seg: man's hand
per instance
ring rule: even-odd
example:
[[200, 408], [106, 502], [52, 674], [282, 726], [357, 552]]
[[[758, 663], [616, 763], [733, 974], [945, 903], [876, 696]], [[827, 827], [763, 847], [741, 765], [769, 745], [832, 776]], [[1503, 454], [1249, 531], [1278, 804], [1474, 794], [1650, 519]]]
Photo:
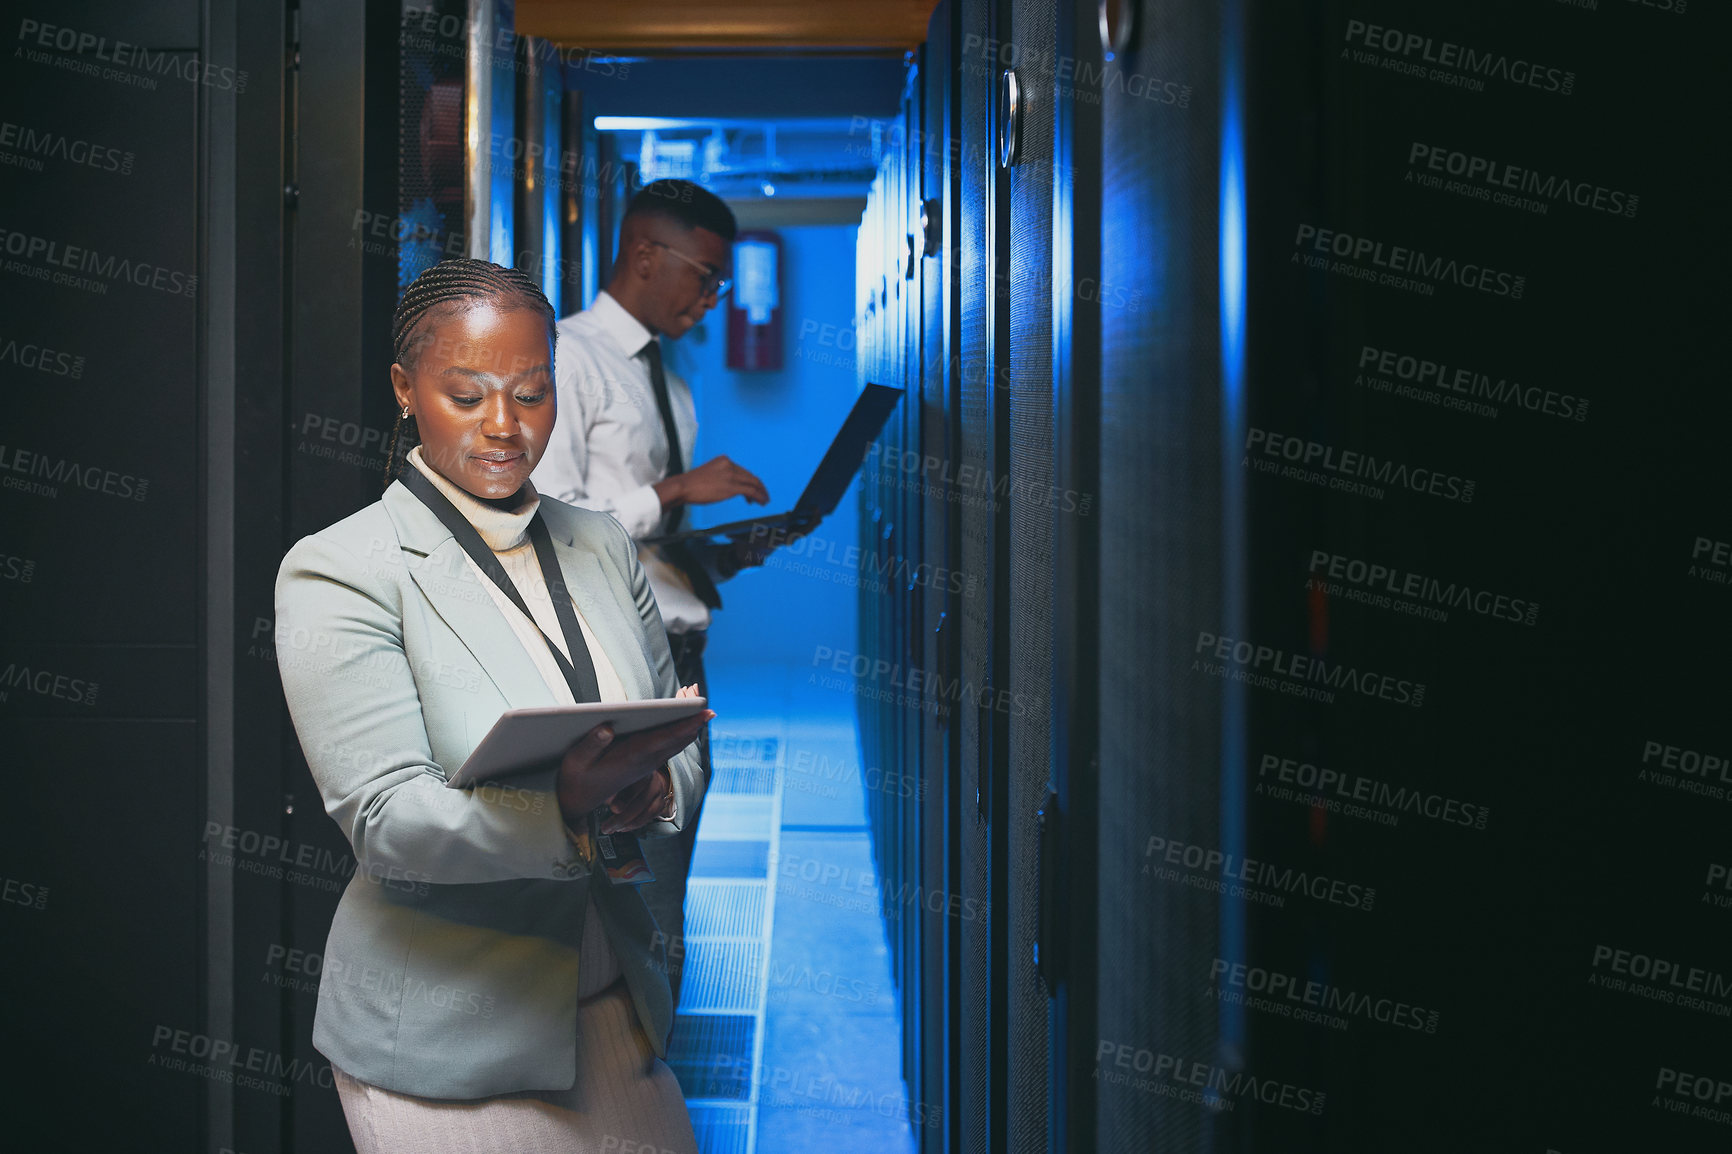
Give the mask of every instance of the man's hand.
[[730, 537], [731, 544], [719, 554], [716, 564], [720, 575], [726, 579], [744, 568], [762, 566], [775, 549], [798, 540], [815, 529], [822, 519], [818, 517], [801, 517], [790, 520], [783, 525]]
[[761, 480], [723, 455], [714, 458], [697, 467], [667, 478], [653, 486], [665, 509], [675, 504], [705, 505], [717, 503], [738, 496], [744, 496], [749, 502], [761, 505], [769, 503], [767, 489]]

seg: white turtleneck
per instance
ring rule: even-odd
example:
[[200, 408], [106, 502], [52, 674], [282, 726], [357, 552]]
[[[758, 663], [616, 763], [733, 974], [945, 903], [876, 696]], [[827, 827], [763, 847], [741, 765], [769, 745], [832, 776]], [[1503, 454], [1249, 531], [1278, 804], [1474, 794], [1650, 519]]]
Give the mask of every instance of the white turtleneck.
[[[422, 459], [420, 446], [414, 447], [407, 459], [433, 483], [475, 528], [515, 584], [534, 617], [533, 624], [465, 553], [467, 564], [495, 600], [559, 704], [575, 704], [571, 691], [540, 634], [544, 632], [570, 661], [570, 652], [526, 530], [539, 507], [539, 496], [528, 481], [523, 487], [529, 498], [510, 513], [487, 505], [431, 469]], [[574, 603], [572, 607], [594, 666], [601, 702], [628, 700], [623, 684], [584, 616]]]

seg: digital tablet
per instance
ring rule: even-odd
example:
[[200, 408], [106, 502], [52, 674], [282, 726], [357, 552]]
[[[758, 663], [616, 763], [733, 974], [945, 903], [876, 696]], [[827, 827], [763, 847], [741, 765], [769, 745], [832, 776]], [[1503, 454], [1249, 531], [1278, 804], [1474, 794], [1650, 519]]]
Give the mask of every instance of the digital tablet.
[[707, 708], [707, 698], [701, 696], [513, 709], [504, 712], [446, 785], [461, 788], [542, 767], [563, 755], [576, 741], [604, 722], [612, 722], [616, 735], [625, 735], [692, 716]]

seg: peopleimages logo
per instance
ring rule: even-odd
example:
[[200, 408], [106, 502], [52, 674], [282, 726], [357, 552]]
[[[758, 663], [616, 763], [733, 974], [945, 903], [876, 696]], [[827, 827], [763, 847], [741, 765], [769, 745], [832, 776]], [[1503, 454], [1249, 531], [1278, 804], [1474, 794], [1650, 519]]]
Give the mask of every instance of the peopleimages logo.
[[1255, 795], [1298, 801], [1391, 826], [1397, 825], [1401, 813], [1410, 813], [1448, 824], [1484, 831], [1489, 813], [1488, 807], [1441, 794], [1428, 792], [1267, 752], [1260, 757]]
[[[85, 466], [63, 458], [53, 458], [41, 453], [0, 444], [0, 472], [19, 476], [5, 476], [0, 482], [5, 487], [53, 497], [58, 495], [58, 489], [47, 483], [72, 484], [84, 490], [143, 502], [148, 492], [148, 480], [94, 465]], [[42, 480], [26, 480], [22, 478], [38, 478]]]
[[1357, 384], [1480, 416], [1497, 417], [1499, 412], [1493, 405], [1512, 404], [1527, 411], [1579, 422], [1585, 421], [1590, 402], [1576, 395], [1533, 386], [1505, 377], [1493, 378], [1490, 374], [1407, 353], [1362, 344], [1359, 354]]
[[[1374, 909], [1376, 889], [1319, 873], [1294, 868], [1151, 834], [1145, 847], [1144, 875], [1189, 886], [1278, 907], [1285, 906], [1285, 895], [1299, 896], [1367, 913]], [[1247, 887], [1261, 887], [1262, 893]]]
[[22, 368], [53, 375], [77, 379], [82, 378], [86, 357], [9, 337], [0, 337], [0, 363], [10, 363]]
[[1533, 626], [1537, 623], [1538, 603], [1464, 583], [1448, 581], [1320, 549], [1310, 553], [1308, 588], [1381, 608], [1387, 608], [1432, 620], [1447, 621], [1451, 610], [1461, 610], [1492, 619]]
[[1732, 584], [1732, 543], [1706, 536], [1695, 536], [1691, 552], [1691, 564], [1686, 575], [1711, 584], [1725, 585]]
[[0, 551], [0, 580], [15, 581], [21, 584], [31, 583], [35, 574], [36, 564], [34, 559], [26, 558]]
[[[816, 672], [808, 675], [808, 683], [846, 691], [874, 700], [888, 701], [936, 713], [947, 713], [951, 703], [965, 702], [1013, 716], [1025, 716], [1029, 711], [1029, 699], [1021, 692], [1013, 693], [984, 684], [976, 686], [965, 675], [946, 679], [940, 675], [917, 667], [904, 668], [901, 664], [820, 645], [815, 648], [813, 667], [828, 662], [829, 670], [843, 677], [819, 677]], [[891, 688], [882, 690], [877, 683], [887, 683]]]
[[92, 706], [97, 702], [99, 685], [94, 681], [14, 662], [8, 662], [0, 672], [0, 701], [10, 700], [10, 693], [15, 690], [74, 704]]
[[[880, 486], [900, 485], [906, 490], [951, 500], [969, 501], [979, 494], [1009, 498], [1028, 507], [1043, 506], [1058, 511], [1086, 516], [1090, 511], [1093, 496], [1050, 484], [1043, 487], [1017, 475], [1002, 471], [995, 476], [992, 470], [964, 462], [959, 466], [947, 456], [928, 454], [875, 441], [867, 450], [867, 458], [878, 460]], [[906, 483], [905, 477], [921, 477], [920, 482]], [[926, 483], [935, 474], [937, 483]]]
[[1732, 869], [1721, 863], [1709, 863], [1704, 884], [1705, 888], [1701, 899], [1702, 903], [1723, 909], [1732, 909]]
[[1404, 1029], [1435, 1035], [1439, 1019], [1439, 1011], [1411, 1004], [1399, 999], [1367, 994], [1261, 967], [1235, 963], [1216, 957], [1211, 961], [1209, 984], [1241, 993], [1244, 1002], [1269, 1003], [1249, 1005], [1254, 1009], [1271, 1009], [1288, 1017], [1306, 1009], [1343, 1018], [1356, 1017]]
[[[631, 61], [602, 56], [592, 49], [559, 44], [537, 37], [523, 43], [509, 20], [504, 25], [494, 27], [492, 48], [496, 64], [515, 60], [515, 54], [520, 44], [527, 55], [537, 62], [557, 68], [561, 66], [593, 73], [605, 78], [628, 78]], [[403, 7], [401, 28], [403, 45], [461, 58], [476, 30], [474, 22], [453, 12], [440, 12], [434, 5], [410, 5]]]
[[1467, 195], [1545, 214], [1551, 202], [1563, 201], [1579, 207], [1628, 218], [1635, 218], [1639, 200], [1637, 195], [1555, 175], [1542, 176], [1539, 172], [1441, 146], [1415, 141], [1410, 145], [1408, 181], [1413, 181], [1416, 168], [1426, 173], [1457, 177], [1473, 188]]
[[[154, 52], [150, 48], [76, 29], [22, 18], [16, 39], [24, 46], [14, 51], [32, 62], [50, 64], [82, 74], [129, 83], [152, 91], [155, 87], [153, 76], [171, 75], [186, 81], [244, 94], [248, 79], [247, 71], [199, 60], [196, 56], [168, 49]], [[57, 59], [42, 49], [71, 55]]]
[[1356, 62], [1377, 65], [1398, 73], [1428, 79], [1475, 91], [1483, 91], [1487, 80], [1495, 80], [1565, 96], [1572, 94], [1576, 73], [1507, 55], [1350, 18], [1345, 25], [1344, 40], [1351, 47], [1341, 50]]
[[1710, 1075], [1699, 1075], [1661, 1065], [1657, 1072], [1654, 1088], [1657, 1092], [1652, 1104], [1656, 1108], [1669, 1112], [1724, 1124], [1732, 1124], [1732, 1086], [1732, 1082]]
[[1657, 739], [1649, 739], [1644, 742], [1637, 780], [1721, 800], [1732, 798], [1732, 755], [1711, 753], [1679, 746]]
[[329, 1090], [335, 1086], [333, 1070], [329, 1063], [319, 1066], [302, 1058], [292, 1058], [257, 1047], [242, 1047], [236, 1042], [157, 1023], [153, 1031], [148, 1065], [201, 1075], [213, 1080], [285, 1095], [292, 1091], [292, 1083], [301, 1082]]
[[970, 33], [964, 37], [962, 70], [973, 75], [990, 75], [1001, 69], [1015, 69], [1025, 81], [1052, 82], [1059, 98], [1077, 98], [1086, 103], [1100, 103], [1100, 92], [1115, 91], [1128, 96], [1183, 108], [1189, 105], [1193, 89], [1189, 84], [1126, 72], [1120, 63], [1109, 59], [1099, 66], [1087, 60], [1008, 40], [1002, 41]]
[[1593, 949], [1589, 985], [1702, 1012], [1717, 1017], [1732, 1017], [1732, 982], [1724, 973], [1603, 944], [1596, 944]]
[[0, 150], [0, 161], [40, 172], [43, 160], [58, 160], [103, 171], [130, 174], [135, 159], [132, 152], [47, 130], [0, 120]]
[[1686, 12], [1689, 0], [1626, 0], [1626, 6], [1638, 6], [1652, 11], [1665, 12], [1680, 16]]
[[1100, 1038], [1097, 1048], [1095, 1080], [1139, 1089], [1214, 1107], [1232, 1108], [1241, 1101], [1253, 1101], [1313, 1114], [1323, 1113], [1326, 1097], [1323, 1092], [1276, 1080], [1123, 1043]]
[[[1322, 268], [1392, 287], [1429, 289], [1432, 284], [1444, 283], [1518, 301], [1525, 291], [1525, 275], [1503, 271], [1475, 262], [1464, 262], [1307, 223], [1299, 223], [1295, 237], [1296, 251], [1291, 261], [1313, 268]], [[1326, 258], [1332, 256], [1339, 258], [1332, 266]], [[1300, 257], [1308, 248], [1313, 256]]]
[[[142, 261], [102, 254], [94, 250], [12, 230], [0, 229], [0, 251], [28, 262], [40, 260], [47, 265], [63, 271], [62, 275], [88, 274], [176, 295], [194, 296], [197, 288], [197, 276]], [[106, 292], [108, 286], [99, 280], [75, 285], [88, 290]], [[47, 279], [47, 269], [42, 269], [38, 279]], [[9, 271], [23, 271], [23, 267]]]
[[1476, 484], [1474, 480], [1354, 450], [1342, 450], [1328, 444], [1251, 426], [1248, 431], [1242, 464], [1267, 472], [1359, 496], [1381, 499], [1386, 485], [1465, 504], [1473, 501]]
[[9, 877], [0, 877], [0, 902], [38, 911], [44, 910], [49, 896], [49, 887]]
[[[365, 879], [391, 889], [419, 896], [427, 894], [430, 875], [393, 864], [369, 863], [363, 866], [349, 855], [231, 825], [207, 821], [197, 859], [212, 866], [234, 868], [276, 879], [311, 885], [336, 893], [359, 871]], [[320, 880], [314, 874], [325, 874], [331, 877]]]
[[1419, 708], [1423, 706], [1425, 684], [1320, 658], [1292, 653], [1277, 648], [1199, 631], [1190, 670], [1333, 704], [1335, 690]]

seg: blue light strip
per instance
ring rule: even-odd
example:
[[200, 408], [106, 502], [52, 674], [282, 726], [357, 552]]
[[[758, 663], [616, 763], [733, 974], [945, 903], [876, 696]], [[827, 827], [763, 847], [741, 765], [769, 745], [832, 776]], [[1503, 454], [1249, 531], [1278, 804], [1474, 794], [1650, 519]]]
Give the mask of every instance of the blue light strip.
[[557, 70], [550, 70], [543, 76], [544, 88], [539, 95], [543, 105], [543, 160], [539, 173], [542, 210], [543, 259], [541, 273], [542, 288], [560, 317], [576, 310], [575, 303], [561, 298], [565, 293], [560, 270], [564, 267], [561, 209], [564, 197], [560, 185], [560, 164], [561, 150], [560, 129], [563, 92]]
[[[1219, 257], [1221, 364], [1221, 501], [1223, 634], [1235, 638], [1245, 637], [1246, 611], [1245, 471], [1239, 465], [1245, 430], [1245, 381], [1246, 236], [1243, 126], [1242, 33], [1240, 0], [1226, 0], [1221, 6], [1221, 99], [1219, 201]], [[1221, 725], [1220, 834], [1222, 852], [1243, 858], [1246, 846], [1246, 688], [1231, 679], [1223, 684]], [[1246, 952], [1246, 904], [1223, 895], [1219, 918], [1220, 957], [1242, 961]], [[1219, 1002], [1219, 1042], [1230, 1057], [1242, 1056], [1245, 1038], [1244, 1007]]]
[[599, 132], [632, 132], [698, 129], [759, 129], [770, 127], [786, 132], [863, 132], [875, 118], [861, 117], [800, 118], [792, 117], [708, 119], [616, 116], [595, 116], [594, 127]]

